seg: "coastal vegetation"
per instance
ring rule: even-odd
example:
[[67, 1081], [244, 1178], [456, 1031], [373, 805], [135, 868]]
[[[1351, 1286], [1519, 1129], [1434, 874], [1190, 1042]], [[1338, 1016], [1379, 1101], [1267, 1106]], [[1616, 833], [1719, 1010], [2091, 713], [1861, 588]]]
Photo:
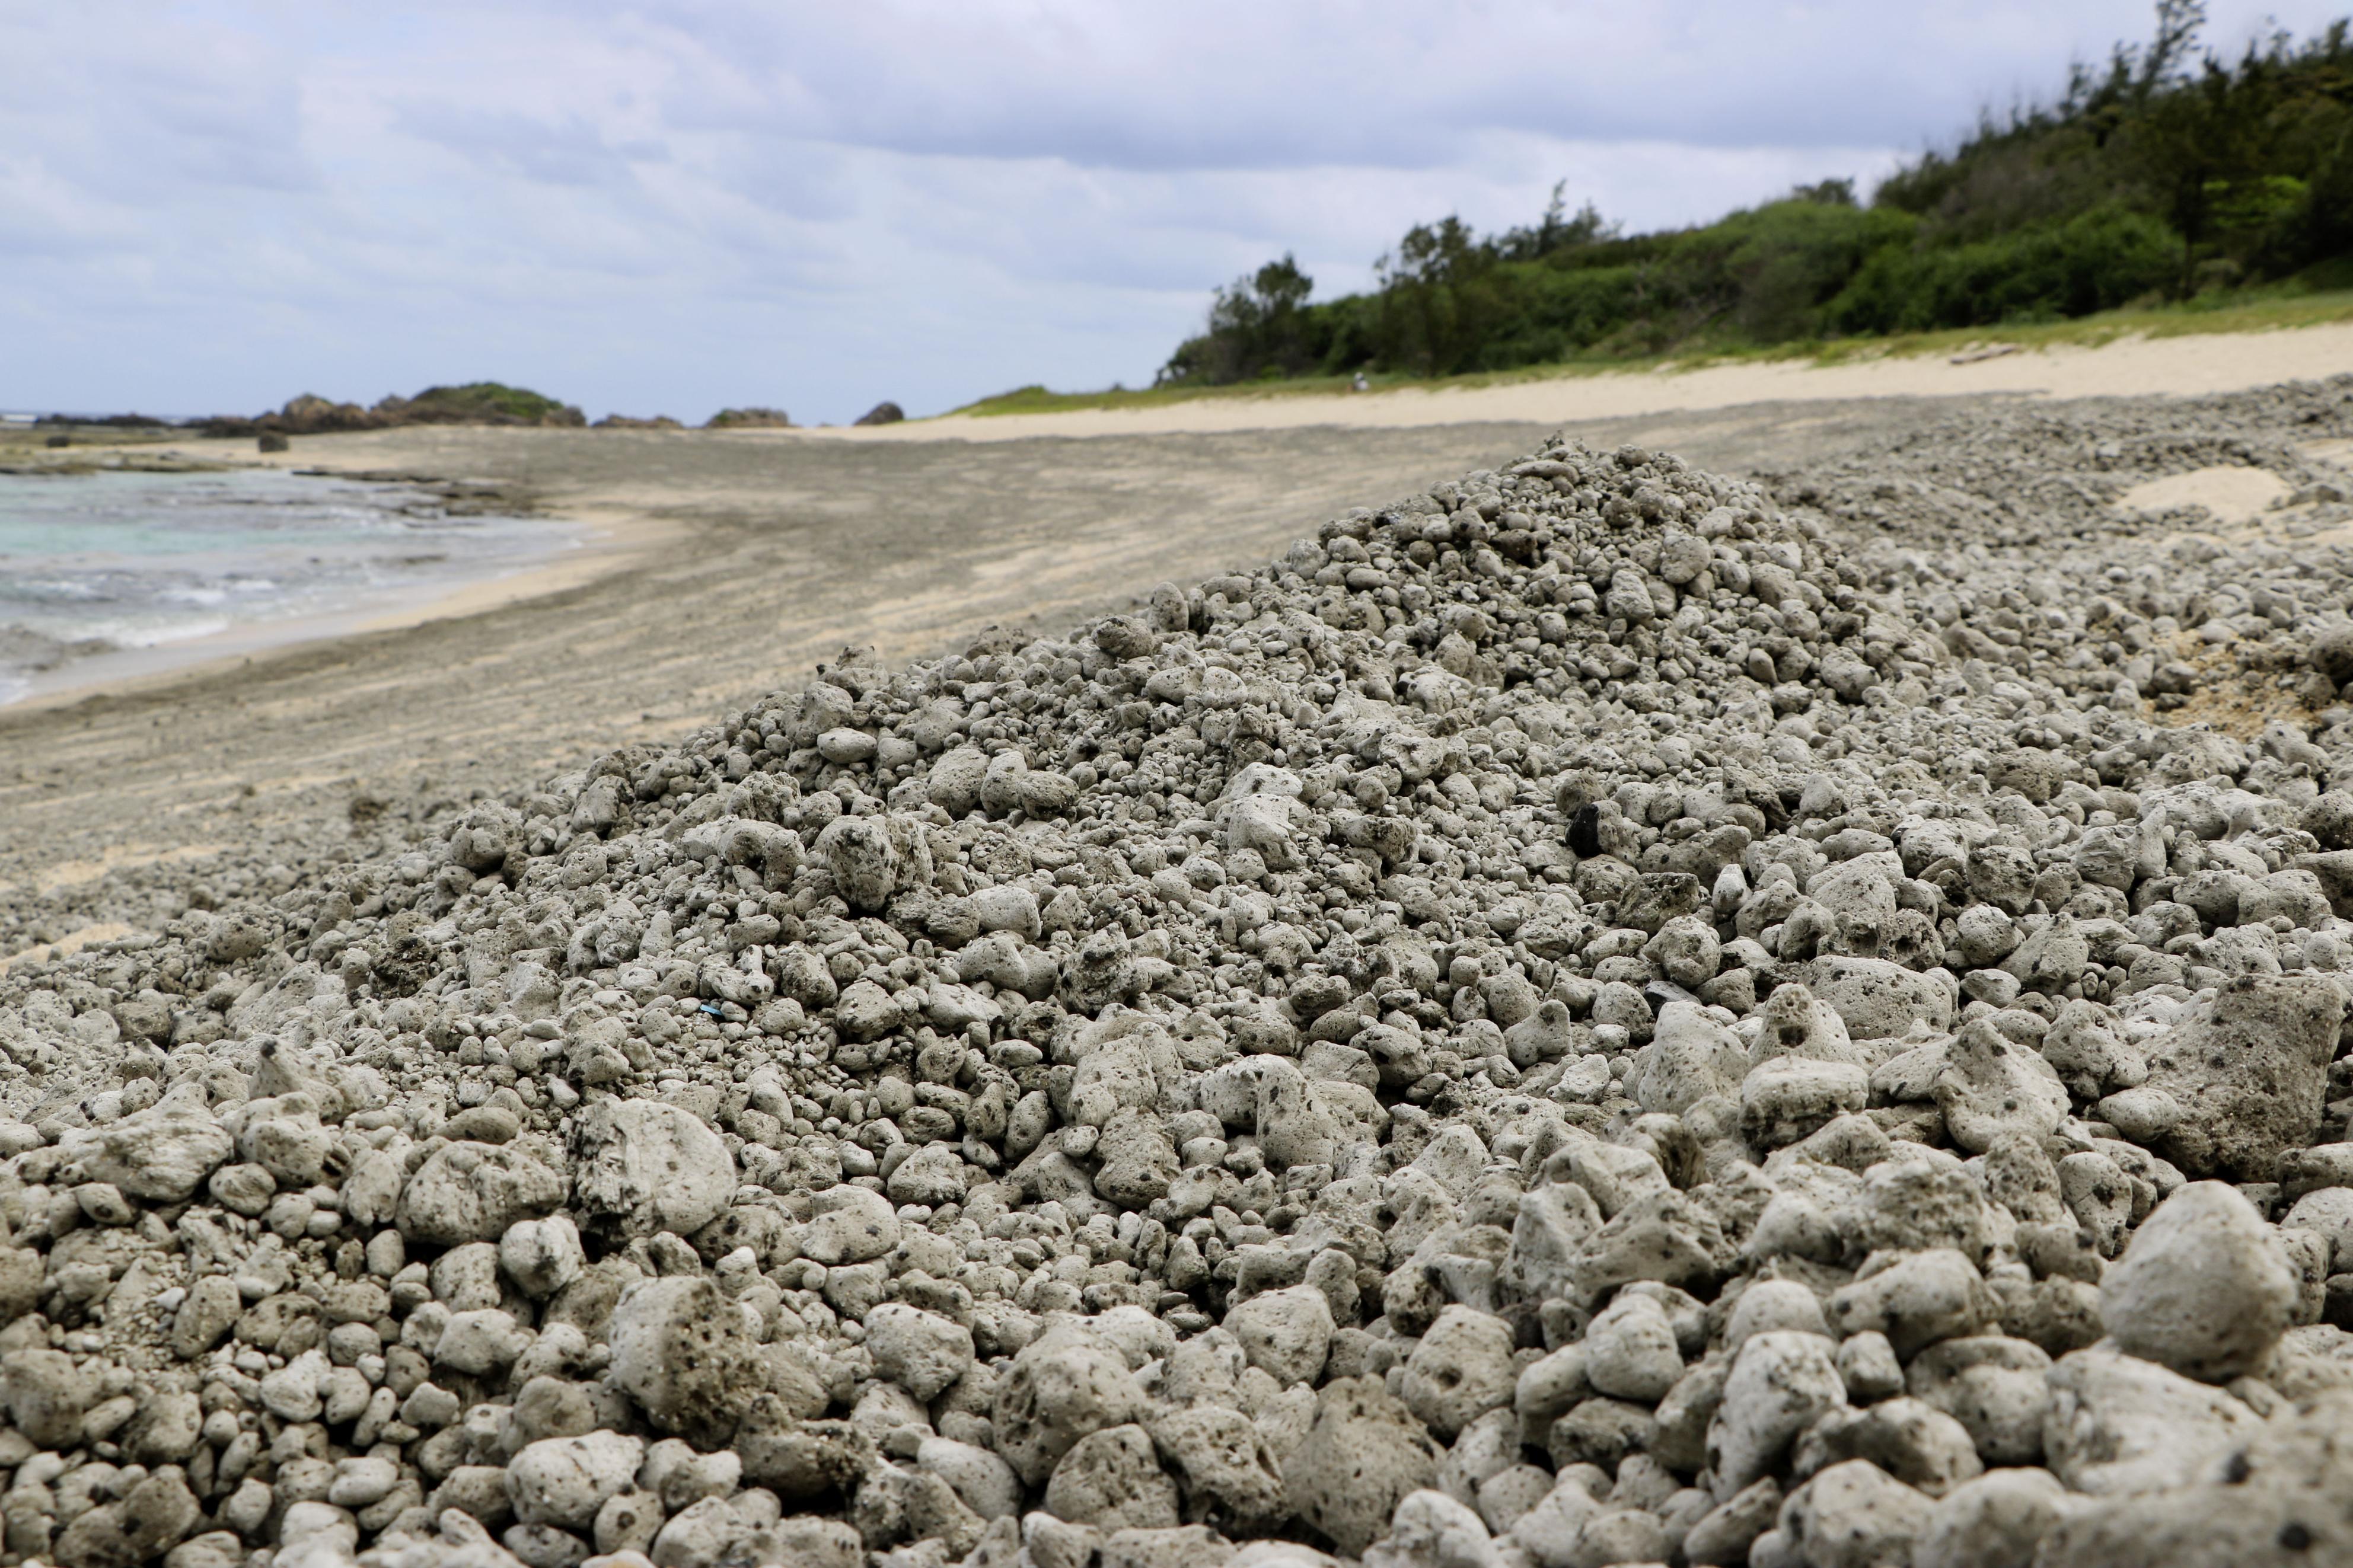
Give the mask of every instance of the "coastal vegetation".
[[[1570, 214], [1562, 185], [1535, 224], [1482, 236], [1455, 216], [1413, 226], [1377, 264], [1376, 289], [1317, 302], [1311, 279], [1287, 254], [1216, 292], [1204, 330], [1172, 353], [1156, 385], [1176, 390], [1331, 377], [1454, 377], [1556, 365], [1742, 353], [2177, 311], [2267, 307], [2353, 286], [2353, 38], [2341, 20], [2307, 40], [2275, 32], [2230, 57], [2199, 48], [2204, 9], [2196, 0], [2161, 0], [2148, 42], [2117, 46], [2102, 65], [2078, 63], [2055, 98], [1982, 118], [1955, 146], [1921, 154], [1862, 197], [1851, 180], [1828, 180], [1699, 227], [1629, 236], [1588, 205]], [[1039, 388], [996, 402], [1036, 405]]]
[[411, 399], [387, 399], [377, 406], [389, 412], [396, 411], [410, 423], [497, 423], [572, 425], [581, 423], [580, 410], [534, 391], [494, 382], [476, 382], [461, 385], [428, 387]]
[[252, 417], [222, 415], [199, 422], [202, 432], [209, 436], [305, 435], [428, 424], [471, 424], [577, 426], [586, 423], [580, 409], [530, 389], [484, 380], [462, 384], [429, 386], [411, 398], [390, 395], [371, 406], [331, 400], [308, 392], [290, 400], [280, 409]]

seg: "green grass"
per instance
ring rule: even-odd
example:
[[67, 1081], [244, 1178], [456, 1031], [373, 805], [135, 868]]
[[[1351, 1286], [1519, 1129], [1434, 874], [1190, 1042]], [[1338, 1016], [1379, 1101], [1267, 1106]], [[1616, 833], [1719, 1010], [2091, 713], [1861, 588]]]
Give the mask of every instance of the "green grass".
[[[17, 457], [27, 451], [81, 451], [93, 448], [153, 445], [185, 439], [191, 432], [178, 427], [141, 427], [75, 425], [64, 426], [49, 426], [0, 427], [0, 453]], [[47, 443], [51, 435], [69, 436], [70, 446], [65, 448], [49, 448]]]
[[[1683, 372], [1725, 363], [1796, 361], [1824, 366], [1879, 359], [1949, 355], [1966, 349], [2000, 343], [2031, 350], [2062, 345], [2094, 347], [2127, 339], [2285, 330], [2353, 321], [2353, 265], [2338, 264], [2276, 285], [2167, 305], [2133, 307], [2072, 319], [1865, 338], [1791, 342], [1764, 346], [1698, 342], [1664, 354], [1584, 356], [1553, 363], [1440, 377], [1368, 374], [1371, 392], [1474, 388], [1621, 372]], [[1264, 380], [1228, 385], [1059, 393], [1030, 384], [951, 410], [948, 415], [984, 417], [1092, 410], [1151, 408], [1203, 400], [1227, 401], [1345, 394], [1354, 377], [1342, 375]]]
[[2127, 308], [2072, 319], [1792, 345], [1796, 354], [1825, 364], [1878, 357], [1949, 353], [1972, 345], [2011, 342], [2027, 349], [2063, 345], [2096, 347], [2128, 338], [2155, 339], [2203, 334], [2290, 330], [2353, 320], [2353, 288], [2308, 290], [2285, 284], [2235, 294], [2200, 297], [2179, 304]]

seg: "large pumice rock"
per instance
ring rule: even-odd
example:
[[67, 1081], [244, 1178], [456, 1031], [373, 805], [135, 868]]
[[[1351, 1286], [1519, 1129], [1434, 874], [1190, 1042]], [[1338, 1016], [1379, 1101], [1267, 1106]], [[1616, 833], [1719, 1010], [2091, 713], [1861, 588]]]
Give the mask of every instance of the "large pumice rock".
[[2147, 1088], [2168, 1095], [2182, 1113], [2155, 1135], [2154, 1148], [2189, 1174], [2254, 1181], [2274, 1180], [2282, 1153], [2310, 1142], [2320, 1119], [2329, 1061], [2335, 1051], [2345, 1008], [2344, 992], [2326, 977], [2250, 974], [2233, 978], [2149, 1049]]
[[1109, 1531], [1128, 1529], [1167, 1529], [1177, 1524], [1176, 1484], [1163, 1470], [1150, 1436], [1141, 1426], [1131, 1424], [1100, 1429], [1077, 1441], [1057, 1462], [1045, 1488], [1045, 1506], [1055, 1517]]
[[1959, 987], [1949, 973], [1940, 969], [1924, 973], [1908, 969], [1890, 960], [1834, 954], [1813, 960], [1806, 981], [1811, 990], [1838, 1012], [1852, 1037], [1858, 1039], [1899, 1037], [1909, 1033], [1916, 1023], [1939, 1031], [1950, 1026]]
[[1231, 1310], [1225, 1325], [1240, 1342], [1248, 1360], [1283, 1385], [1315, 1381], [1324, 1367], [1334, 1326], [1330, 1304], [1324, 1293], [1312, 1286], [1303, 1285], [1264, 1293]]
[[524, 1525], [547, 1525], [575, 1531], [593, 1525], [604, 1504], [632, 1486], [644, 1458], [645, 1443], [638, 1438], [610, 1432], [541, 1439], [523, 1447], [508, 1466], [506, 1486], [516, 1518]]
[[1314, 1418], [1302, 1443], [1284, 1465], [1284, 1479], [1301, 1516], [1345, 1553], [1358, 1554], [1385, 1533], [1400, 1501], [1435, 1479], [1437, 1445], [1409, 1410], [1371, 1378], [1333, 1380], [1317, 1395]]
[[998, 1384], [993, 1413], [1001, 1451], [1028, 1485], [1041, 1485], [1061, 1458], [1082, 1438], [1104, 1428], [1128, 1424], [1142, 1411], [1142, 1396], [1124, 1362], [1076, 1325], [1053, 1329], [1021, 1350]]
[[[1932, 1516], [1932, 1503], [1923, 1493], [1894, 1479], [1865, 1459], [1856, 1458], [1831, 1467], [1810, 1479], [1783, 1503], [1777, 1531], [1784, 1551], [1794, 1551], [1801, 1562], [1828, 1568], [1870, 1568], [1871, 1564], [1905, 1562]], [[1752, 1563], [1760, 1549], [1752, 1548]]]
[[803, 1255], [822, 1265], [857, 1264], [887, 1255], [899, 1244], [902, 1229], [896, 1212], [884, 1194], [864, 1187], [844, 1184], [816, 1193], [813, 1201], [814, 1216], [799, 1236], [798, 1247]]
[[1982, 1153], [2007, 1134], [2042, 1138], [2055, 1131], [2070, 1112], [2069, 1096], [2056, 1071], [2037, 1052], [2004, 1039], [1991, 1025], [1982, 1019], [1965, 1026], [1946, 1055], [1946, 1068], [1935, 1082], [1936, 1098], [1953, 1143], [1969, 1153]]
[[2341, 1436], [2353, 1414], [2353, 1399], [2341, 1390], [2327, 1396], [2310, 1412], [2285, 1411], [2229, 1451], [2220, 1464], [2188, 1483], [2151, 1494], [2113, 1498], [2062, 1510], [2042, 1539], [2042, 1561], [2104, 1568], [2161, 1563], [2222, 1568], [2226, 1564], [2336, 1560], [2353, 1544], [2343, 1504], [2349, 1469]]
[[2258, 1373], [2294, 1319], [2300, 1291], [2276, 1234], [2238, 1191], [2220, 1182], [2189, 1183], [2165, 1202], [2135, 1234], [2122, 1258], [2104, 1274], [2100, 1293], [2101, 1318], [2118, 1348], [2208, 1384]]
[[1751, 1336], [1732, 1363], [1707, 1438], [1708, 1458], [1717, 1475], [1719, 1500], [1725, 1500], [1775, 1468], [1796, 1437], [1822, 1415], [1848, 1401], [1834, 1357], [1834, 1345], [1826, 1336], [1775, 1330]]
[[2044, 1421], [2043, 1446], [2051, 1471], [2072, 1490], [2097, 1494], [2164, 1492], [2201, 1473], [2217, 1456], [2257, 1428], [2261, 1418], [2234, 1396], [2146, 1361], [2096, 1346], [2062, 1357], [2048, 1375], [2051, 1401]]
[[234, 1142], [210, 1110], [201, 1088], [191, 1081], [174, 1089], [151, 1109], [99, 1128], [71, 1133], [59, 1146], [83, 1181], [110, 1184], [131, 1196], [165, 1204], [188, 1198], [231, 1153]]
[[613, 1382], [630, 1395], [659, 1430], [682, 1433], [704, 1446], [724, 1442], [768, 1380], [740, 1313], [708, 1278], [677, 1277], [640, 1282], [625, 1290], [612, 1309], [609, 1331]]
[[437, 1150], [408, 1177], [399, 1198], [397, 1215], [400, 1235], [416, 1241], [448, 1247], [497, 1239], [515, 1222], [542, 1215], [560, 1205], [564, 1195], [564, 1179], [532, 1155], [504, 1147], [459, 1141]]
[[1444, 1309], [1423, 1335], [1408, 1362], [1398, 1391], [1407, 1405], [1440, 1440], [1449, 1441], [1481, 1415], [1511, 1403], [1514, 1382], [1511, 1332], [1502, 1319], [1456, 1304]]
[[57, 1543], [58, 1562], [79, 1568], [111, 1563], [135, 1563], [153, 1560], [185, 1536], [203, 1517], [200, 1506], [181, 1475], [167, 1471], [136, 1481], [121, 1500], [97, 1506], [69, 1522]]
[[1913, 1568], [1978, 1568], [1985, 1564], [2033, 1563], [2037, 1545], [2073, 1511], [2065, 1488], [2043, 1469], [2021, 1468], [1992, 1470], [1947, 1492], [1930, 1511], [1913, 1545]]
[[879, 1374], [922, 1401], [929, 1402], [962, 1376], [973, 1363], [974, 1351], [971, 1331], [947, 1319], [902, 1303], [883, 1303], [865, 1315], [866, 1342]]
[[596, 1221], [638, 1233], [663, 1231], [690, 1236], [718, 1216], [733, 1195], [736, 1172], [726, 1146], [716, 1132], [684, 1108], [649, 1100], [606, 1099], [583, 1112], [575, 1134], [575, 1198]]
[[1187, 1516], [1220, 1521], [1230, 1532], [1261, 1528], [1286, 1516], [1291, 1505], [1279, 1458], [1262, 1429], [1238, 1411], [1213, 1405], [1194, 1405], [1154, 1415], [1147, 1427], [1168, 1470], [1183, 1489], [1183, 1505]]

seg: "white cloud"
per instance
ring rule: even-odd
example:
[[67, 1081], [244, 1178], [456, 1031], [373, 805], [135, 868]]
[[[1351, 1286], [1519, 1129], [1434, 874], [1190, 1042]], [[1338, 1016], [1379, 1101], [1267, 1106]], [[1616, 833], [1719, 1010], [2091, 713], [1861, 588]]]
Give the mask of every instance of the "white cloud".
[[[1636, 7], [1582, 0], [1105, 5], [1075, 0], [883, 0], [767, 8], [714, 0], [438, 0], [363, 12], [283, 0], [216, 0], [172, 7], [90, 0], [0, 16], [0, 245], [15, 285], [0, 300], [0, 405], [195, 411], [272, 405], [299, 389], [360, 397], [480, 375], [523, 382], [604, 410], [702, 416], [725, 403], [779, 403], [805, 418], [845, 419], [884, 395], [929, 410], [1022, 382], [1138, 384], [1200, 316], [1209, 288], [1286, 248], [1331, 292], [1359, 285], [1405, 226], [1453, 210], [1483, 228], [1532, 218], [1556, 179], [1636, 229], [1700, 220], [1825, 175], [1873, 175], [1994, 105], [2056, 86], [2067, 61], [2147, 30], [2138, 0], [1916, 5], [1674, 0]], [[2316, 0], [2264, 7], [2229, 0], [2210, 34], [2232, 44], [2272, 10], [2300, 29], [2327, 17]]]

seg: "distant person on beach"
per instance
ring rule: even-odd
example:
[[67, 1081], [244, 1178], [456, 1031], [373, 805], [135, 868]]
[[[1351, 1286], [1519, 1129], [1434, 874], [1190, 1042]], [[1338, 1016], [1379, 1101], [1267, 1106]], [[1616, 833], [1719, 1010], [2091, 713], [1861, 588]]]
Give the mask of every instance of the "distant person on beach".
[[1360, 371], [1354, 377], [1351, 390], [1360, 393], [1369, 391], [1369, 382], [1366, 374]]

